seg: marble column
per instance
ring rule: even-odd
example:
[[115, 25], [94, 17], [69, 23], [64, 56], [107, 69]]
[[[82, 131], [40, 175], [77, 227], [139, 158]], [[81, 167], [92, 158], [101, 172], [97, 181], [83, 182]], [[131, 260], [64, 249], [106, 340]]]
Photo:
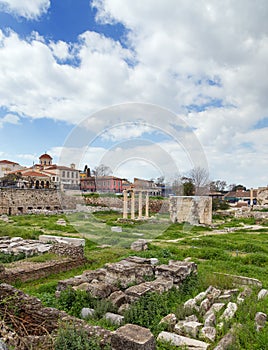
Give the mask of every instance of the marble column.
[[131, 193], [131, 219], [134, 220], [135, 218], [135, 193], [133, 190]]
[[146, 199], [145, 214], [145, 218], [149, 218], [149, 192], [147, 192], [146, 195]]
[[123, 193], [123, 219], [127, 219], [128, 217], [128, 204], [127, 202], [128, 198], [128, 194], [126, 190], [124, 190]]
[[139, 207], [138, 218], [141, 219], [142, 219], [142, 191], [140, 191], [139, 194]]

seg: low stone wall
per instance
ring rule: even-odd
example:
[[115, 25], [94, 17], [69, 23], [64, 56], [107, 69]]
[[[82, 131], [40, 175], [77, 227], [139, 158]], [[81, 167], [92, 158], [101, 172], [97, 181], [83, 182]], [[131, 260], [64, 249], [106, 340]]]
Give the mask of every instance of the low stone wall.
[[70, 316], [66, 313], [53, 308], [43, 307], [40, 300], [34, 297], [28, 296], [21, 291], [5, 283], [0, 284], [0, 318], [2, 323], [0, 330], [0, 338], [4, 339], [6, 344], [13, 347], [18, 350], [39, 349], [44, 349], [48, 350], [53, 349], [53, 334], [65, 321], [77, 328], [83, 328], [89, 337], [95, 335], [101, 338], [103, 344], [110, 343], [111, 332], [100, 327], [96, 326], [91, 326], [79, 319]]
[[268, 212], [259, 211], [253, 207], [253, 210], [250, 209], [252, 208], [247, 207], [246, 208], [242, 208], [236, 211], [235, 213], [235, 217], [238, 218], [254, 218], [258, 220], [264, 219], [268, 219]]
[[[85, 203], [88, 205], [104, 207], [107, 207], [107, 209], [112, 208], [116, 208], [122, 211], [123, 207], [123, 198], [119, 197], [120, 198], [114, 197], [99, 197], [95, 198], [90, 196], [85, 196]], [[149, 202], [149, 212], [154, 213], [168, 213], [169, 211], [169, 199], [151, 199], [150, 197]], [[131, 207], [131, 198], [128, 198], [128, 209], [130, 213]], [[136, 212], [138, 209], [138, 198], [136, 198], [135, 203]], [[143, 199], [143, 211], [145, 208], [145, 199]]]
[[85, 263], [85, 259], [81, 258], [82, 259], [74, 259], [66, 258], [59, 261], [52, 261], [41, 263], [30, 263], [32, 264], [22, 262], [16, 267], [12, 268], [8, 268], [2, 269], [2, 272], [0, 272], [0, 281], [4, 281], [8, 283], [12, 283], [16, 281], [27, 282], [25, 281], [33, 280], [49, 276], [49, 275], [67, 271], [82, 265]]

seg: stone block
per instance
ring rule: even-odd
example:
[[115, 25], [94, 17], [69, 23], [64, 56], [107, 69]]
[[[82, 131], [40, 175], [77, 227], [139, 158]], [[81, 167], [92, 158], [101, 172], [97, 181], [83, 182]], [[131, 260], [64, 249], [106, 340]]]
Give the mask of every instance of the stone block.
[[144, 276], [154, 276], [153, 268], [151, 264], [143, 263], [136, 263], [130, 260], [126, 259], [116, 263], [109, 263], [105, 265], [106, 271], [105, 282], [109, 284], [116, 284], [121, 283], [122, 288], [126, 288], [129, 284], [134, 282], [136, 283], [140, 283], [144, 282]]
[[86, 319], [93, 316], [95, 311], [94, 309], [88, 308], [83, 308], [81, 311], [81, 317], [82, 319]]
[[202, 323], [194, 321], [180, 321], [175, 325], [174, 329], [175, 333], [179, 334], [180, 335], [186, 335], [190, 337], [196, 338], [198, 334], [201, 327], [202, 327]]
[[127, 303], [127, 297], [125, 293], [121, 291], [116, 291], [112, 293], [108, 298], [111, 302], [114, 305], [118, 307], [119, 307], [124, 304]]
[[204, 340], [208, 340], [209, 341], [214, 342], [216, 337], [216, 329], [214, 327], [208, 326], [203, 327], [200, 331], [200, 335]]
[[171, 261], [168, 266], [164, 264], [156, 266], [155, 270], [155, 274], [156, 276], [160, 276], [166, 278], [172, 278], [174, 283], [177, 284], [181, 283], [190, 273], [196, 270], [196, 264], [190, 262], [175, 261]]
[[157, 340], [160, 340], [165, 342], [169, 342], [172, 344], [171, 345], [183, 347], [184, 346], [188, 348], [186, 349], [197, 350], [207, 350], [210, 344], [202, 341], [190, 338], [176, 334], [168, 332], [162, 331], [158, 336]]
[[65, 237], [50, 235], [41, 235], [40, 234], [39, 239], [41, 242], [49, 243], [47, 242], [55, 242], [69, 244], [76, 246], [85, 246], [85, 239], [77, 238]]
[[256, 330], [259, 331], [264, 328], [265, 325], [267, 320], [267, 314], [266, 314], [262, 312], [257, 312], [255, 316], [255, 320]]
[[105, 319], [113, 324], [117, 325], [121, 325], [124, 321], [124, 316], [121, 315], [108, 312], [104, 315], [104, 317]]
[[258, 294], [258, 300], [264, 299], [264, 298], [268, 296], [268, 290], [266, 289], [261, 289], [259, 293]]
[[130, 250], [139, 251], [143, 251], [148, 249], [147, 242], [147, 240], [143, 239], [138, 239], [138, 240], [132, 243], [130, 248], [132, 249]]
[[154, 338], [150, 330], [140, 326], [132, 324], [128, 324], [121, 327], [114, 332], [111, 337], [111, 346], [113, 350], [155, 350], [156, 346]]
[[175, 324], [177, 323], [177, 319], [175, 314], [171, 313], [172, 314], [169, 314], [161, 319], [160, 324], [163, 323], [167, 324], [170, 327], [168, 328], [174, 329]]
[[112, 232], [117, 232], [121, 233], [122, 231], [122, 227], [120, 226], [112, 226], [111, 229]]
[[220, 318], [225, 320], [229, 320], [234, 317], [235, 313], [236, 313], [237, 309], [238, 308], [236, 303], [230, 302], [227, 305], [227, 307]]

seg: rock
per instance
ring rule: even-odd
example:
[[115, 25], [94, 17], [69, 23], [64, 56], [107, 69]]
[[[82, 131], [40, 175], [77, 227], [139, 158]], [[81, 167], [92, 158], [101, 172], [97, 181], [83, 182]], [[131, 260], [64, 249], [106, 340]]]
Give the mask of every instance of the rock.
[[237, 308], [238, 308], [236, 303], [230, 302], [227, 305], [227, 307], [220, 318], [221, 319], [228, 320], [232, 318], [233, 318], [234, 315], [237, 310]]
[[220, 311], [224, 306], [226, 304], [222, 303], [215, 303], [210, 307], [212, 308], [208, 311], [212, 310], [210, 311], [215, 311], [216, 313]]
[[147, 240], [143, 239], [138, 239], [138, 240], [132, 243], [131, 246], [131, 250], [138, 251], [143, 251], [148, 249], [147, 242]]
[[204, 318], [205, 321], [204, 324], [205, 327], [211, 327], [215, 326], [216, 322], [216, 317], [213, 311], [211, 312], [210, 313], [205, 315]]
[[198, 319], [196, 315], [191, 315], [186, 317], [185, 316], [185, 321], [190, 322], [195, 321], [193, 322], [198, 322]]
[[235, 331], [238, 326], [239, 325], [234, 325], [226, 335], [222, 338], [218, 344], [214, 349], [215, 350], [225, 350], [229, 348], [235, 341]]
[[160, 324], [164, 323], [168, 325], [170, 329], [174, 329], [175, 324], [177, 323], [177, 319], [175, 314], [171, 313], [172, 314], [169, 314], [163, 318], [161, 320], [159, 324]]
[[203, 300], [200, 305], [200, 310], [202, 314], [203, 312], [203, 314], [207, 312], [210, 308], [211, 306], [213, 301], [207, 298]]
[[243, 290], [243, 291], [237, 296], [242, 298], [246, 299], [245, 298], [250, 296], [252, 293], [252, 289], [250, 287], [246, 286], [245, 286]]
[[203, 292], [199, 293], [196, 297], [195, 295], [194, 300], [197, 302], [195, 303], [199, 303], [206, 297], [207, 293], [206, 292]]
[[94, 309], [88, 308], [83, 308], [81, 311], [81, 317], [82, 319], [86, 319], [93, 316], [95, 311]]
[[170, 342], [171, 345], [176, 346], [181, 346], [179, 347], [186, 346], [188, 350], [189, 349], [194, 350], [205, 350], [211, 345], [202, 341], [186, 337], [176, 334], [162, 331], [158, 336], [157, 339], [158, 340], [166, 342]]
[[117, 289], [113, 286], [109, 284], [103, 282], [97, 281], [92, 281], [88, 286], [87, 292], [88, 290], [93, 297], [102, 298], [106, 298]]
[[148, 277], [154, 276], [153, 266], [150, 263], [150, 259], [148, 259], [148, 263], [143, 262], [143, 258], [132, 257], [133, 259], [128, 258], [116, 263], [109, 263], [105, 265], [106, 271], [105, 282], [109, 284], [116, 284], [120, 283], [123, 288], [127, 288], [130, 283], [134, 283], [138, 284], [144, 282], [144, 276], [150, 276]]
[[85, 283], [82, 283], [77, 286], [73, 286], [73, 289], [75, 290], [88, 291], [89, 289], [89, 285], [91, 285], [87, 282], [83, 282]]
[[122, 231], [122, 227], [120, 226], [112, 226], [111, 229], [112, 232], [117, 232], [121, 233]]
[[66, 222], [64, 219], [58, 219], [56, 223], [58, 225], [62, 226], [66, 226], [67, 223]]
[[268, 296], [268, 290], [266, 289], [261, 289], [259, 293], [258, 294], [258, 300], [260, 300]]
[[127, 297], [125, 293], [121, 291], [116, 291], [112, 293], [108, 298], [112, 303], [114, 305], [118, 307], [119, 307], [127, 302]]
[[151, 265], [155, 265], [159, 264], [159, 260], [156, 258], [152, 258], [150, 259]]
[[216, 337], [216, 329], [214, 327], [208, 326], [203, 327], [200, 331], [200, 335], [204, 340], [208, 340], [212, 342], [214, 342]]
[[108, 312], [104, 315], [104, 318], [113, 324], [117, 325], [121, 325], [124, 321], [124, 316], [121, 315]]
[[220, 295], [218, 299], [220, 300], [218, 301], [227, 301], [231, 300], [232, 296], [231, 294], [222, 294], [224, 295]]
[[121, 315], [123, 315], [125, 311], [129, 309], [130, 308], [130, 304], [126, 303], [126, 304], [121, 305], [118, 310], [118, 313]]
[[255, 316], [255, 320], [256, 330], [259, 331], [264, 328], [265, 325], [267, 320], [267, 314], [266, 314], [262, 312], [257, 312]]
[[213, 299], [217, 299], [220, 295], [221, 294], [221, 290], [216, 288], [212, 286], [209, 286], [206, 291], [206, 294], [209, 294]]
[[76, 246], [85, 246], [85, 239], [68, 237], [64, 237], [51, 235], [40, 235], [39, 237], [39, 241], [46, 243], [56, 242], [61, 243], [70, 244]]
[[195, 309], [196, 305], [196, 301], [193, 299], [188, 299], [184, 304], [184, 309], [187, 310], [193, 311]]
[[164, 278], [172, 278], [175, 284], [178, 284], [182, 282], [186, 277], [192, 273], [196, 272], [197, 268], [197, 266], [194, 262], [176, 261], [170, 260], [168, 265], [164, 265], [164, 264], [156, 266], [155, 270], [155, 274], [156, 276], [160, 276]]
[[126, 324], [118, 329], [112, 334], [111, 339], [111, 346], [113, 350], [155, 350], [156, 346], [154, 338], [150, 330], [140, 326], [132, 324]]
[[194, 321], [190, 321], [188, 322], [184, 322], [184, 328], [186, 335], [191, 337], [196, 338], [202, 325], [202, 323]]

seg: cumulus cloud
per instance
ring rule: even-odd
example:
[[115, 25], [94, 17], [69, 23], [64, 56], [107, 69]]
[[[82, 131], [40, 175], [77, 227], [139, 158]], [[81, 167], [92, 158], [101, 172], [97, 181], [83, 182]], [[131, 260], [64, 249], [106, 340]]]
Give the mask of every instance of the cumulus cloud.
[[[210, 0], [194, 3], [187, 0], [170, 0], [166, 2], [158, 0], [137, 1], [93, 0], [92, 5], [97, 11], [97, 20], [101, 23], [122, 23], [127, 29], [124, 45], [97, 33], [88, 31], [81, 34], [75, 44], [60, 41], [47, 43], [45, 39], [37, 35], [22, 40], [15, 32], [0, 33], [0, 104], [11, 112], [35, 118], [48, 117], [76, 124], [93, 113], [104, 107], [128, 101], [151, 103], [165, 107], [184, 117], [189, 125], [193, 128], [207, 155], [212, 170], [218, 175], [218, 168], [214, 165], [227, 164], [228, 169], [247, 169], [246, 159], [255, 156], [255, 163], [261, 164], [258, 171], [258, 179], [262, 180], [262, 171], [268, 171], [268, 165], [262, 157], [261, 149], [267, 146], [263, 131], [255, 131], [253, 126], [268, 115], [268, 102], [267, 98], [268, 84], [268, 5], [266, 0], [255, 2], [244, 0], [217, 2]], [[0, 1], [27, 18], [37, 17], [49, 7], [49, 1], [11, 1]], [[113, 140], [122, 140], [123, 133], [129, 136], [146, 131], [116, 130], [108, 136]], [[105, 117], [96, 119], [92, 118], [89, 123], [93, 128], [105, 126]], [[226, 174], [222, 171], [222, 178]]]
[[0, 129], [5, 123], [14, 124], [19, 124], [19, 122], [20, 118], [17, 115], [13, 114], [6, 114], [4, 117], [0, 118]]
[[0, 0], [0, 10], [9, 13], [13, 14], [17, 16], [23, 17], [30, 20], [36, 19], [46, 12], [50, 6], [50, 0]]

